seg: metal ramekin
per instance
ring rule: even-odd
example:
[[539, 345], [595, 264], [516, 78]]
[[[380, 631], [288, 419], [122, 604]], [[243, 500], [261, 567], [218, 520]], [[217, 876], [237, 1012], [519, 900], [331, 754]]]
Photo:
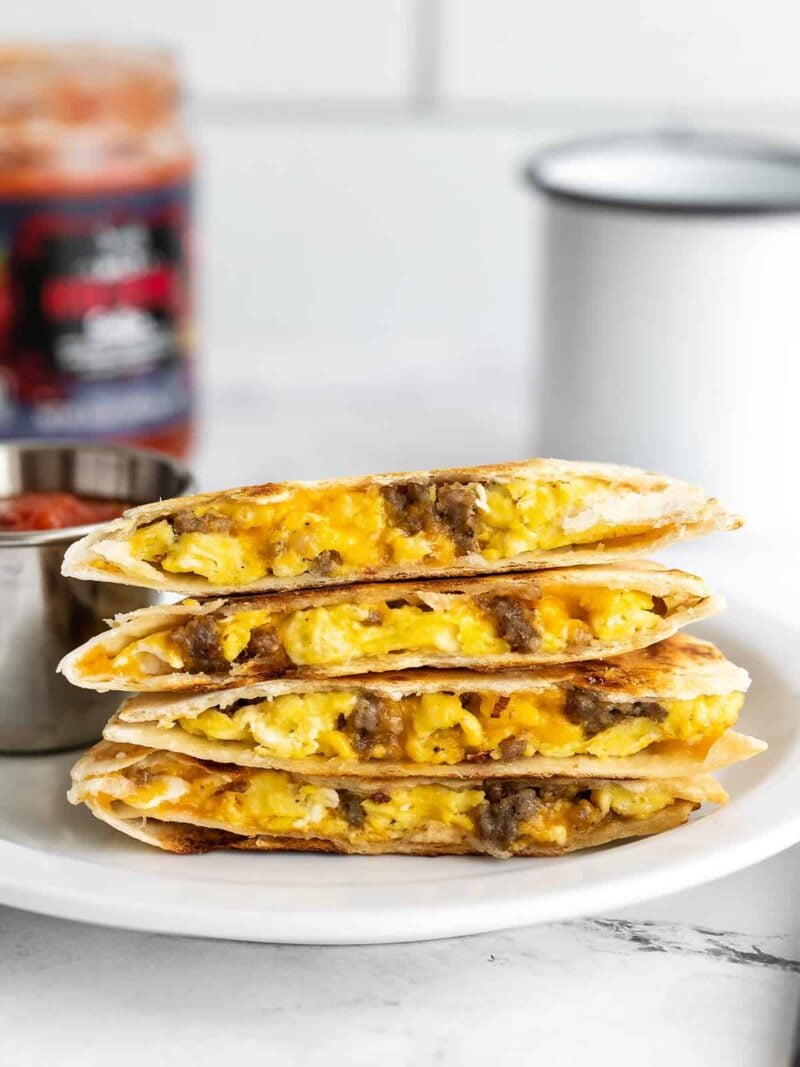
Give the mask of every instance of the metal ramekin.
[[[0, 533], [0, 752], [11, 753], [54, 751], [84, 745], [97, 739], [120, 698], [115, 694], [102, 694], [73, 687], [55, 670], [65, 652], [105, 629], [104, 619], [153, 603], [158, 594], [125, 586], [64, 578], [59, 571], [66, 547], [97, 527], [91, 525], [40, 531]], [[0, 445], [0, 497], [27, 491], [69, 491], [78, 495], [143, 503], [187, 493], [193, 482], [187, 468], [172, 459], [148, 450], [89, 444], [15, 442]]]

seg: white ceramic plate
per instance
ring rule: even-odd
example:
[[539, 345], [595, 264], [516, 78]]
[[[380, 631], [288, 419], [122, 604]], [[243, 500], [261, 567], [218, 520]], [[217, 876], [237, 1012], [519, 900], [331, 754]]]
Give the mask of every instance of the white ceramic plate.
[[298, 854], [216, 853], [186, 858], [163, 853], [120, 835], [82, 809], [69, 806], [64, 796], [74, 754], [0, 759], [0, 902], [61, 917], [148, 931], [273, 942], [347, 944], [441, 938], [601, 912], [691, 887], [748, 866], [800, 841], [800, 720], [797, 697], [800, 681], [796, 634], [782, 624], [746, 604], [733, 605], [721, 619], [698, 629], [753, 674], [753, 685], [741, 726], [770, 743], [770, 751], [721, 775], [733, 798], [727, 808], [700, 813], [687, 825], [660, 836], [557, 858], [499, 861], [474, 858], [351, 857]]

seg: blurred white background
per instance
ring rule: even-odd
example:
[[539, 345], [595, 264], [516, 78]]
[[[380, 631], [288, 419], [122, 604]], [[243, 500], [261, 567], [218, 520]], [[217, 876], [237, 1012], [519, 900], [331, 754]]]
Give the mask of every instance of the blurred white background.
[[[232, 416], [223, 433], [217, 416], [206, 429], [201, 455], [205, 482], [229, 481], [232, 457], [244, 479], [518, 457], [530, 452], [536, 206], [520, 175], [523, 162], [538, 146], [591, 131], [652, 126], [699, 126], [796, 136], [800, 128], [800, 87], [795, 56], [800, 7], [781, 0], [675, 0], [671, 3], [499, 0], [243, 0], [191, 2], [187, 0], [32, 0], [4, 7], [4, 36], [155, 36], [175, 44], [183, 61], [202, 167], [199, 214], [202, 273], [201, 331], [206, 397]], [[376, 407], [365, 395], [389, 385], [396, 404]], [[284, 433], [302, 420], [305, 448], [291, 448]]]

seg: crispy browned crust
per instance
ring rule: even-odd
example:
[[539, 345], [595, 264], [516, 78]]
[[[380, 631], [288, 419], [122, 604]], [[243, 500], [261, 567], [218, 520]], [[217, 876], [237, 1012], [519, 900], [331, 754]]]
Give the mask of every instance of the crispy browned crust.
[[151, 723], [128, 723], [115, 716], [105, 727], [103, 736], [106, 740], [150, 747], [190, 756], [205, 761], [263, 769], [273, 769], [323, 778], [377, 774], [393, 778], [420, 777], [474, 781], [497, 777], [564, 777], [618, 779], [683, 777], [715, 771], [752, 757], [766, 750], [765, 742], [730, 730], [706, 750], [679, 742], [655, 745], [631, 755], [616, 757], [581, 755], [561, 757], [535, 756], [511, 761], [490, 759], [456, 764], [423, 764], [410, 761], [352, 760], [319, 757], [283, 758], [261, 754], [252, 747], [239, 742], [210, 740], [177, 728], [167, 729]]
[[279, 679], [218, 691], [172, 695], [146, 694], [126, 700], [104, 730], [106, 740], [164, 749], [209, 761], [324, 776], [380, 774], [392, 777], [419, 776], [472, 779], [514, 775], [630, 778], [680, 777], [714, 771], [762, 752], [766, 743], [729, 730], [707, 750], [679, 742], [662, 743], [624, 757], [549, 757], [540, 755], [511, 761], [489, 759], [454, 765], [312, 757], [291, 759], [271, 756], [246, 743], [203, 738], [174, 725], [177, 720], [195, 718], [210, 708], [223, 710], [243, 700], [260, 701], [290, 694], [365, 690], [391, 700], [412, 694], [490, 692], [504, 695], [545, 692], [553, 688], [586, 689], [611, 702], [687, 700], [702, 696], [746, 691], [750, 681], [746, 671], [730, 663], [714, 645], [680, 633], [652, 647], [609, 660], [480, 675], [465, 671], [411, 671], [331, 680]]
[[[641, 820], [616, 817], [608, 820], [588, 833], [578, 834], [565, 846], [541, 844], [529, 846], [514, 855], [533, 857], [538, 856], [557, 856], [622, 840], [651, 835], [673, 828], [686, 822], [690, 814], [701, 805], [686, 801], [676, 801], [667, 808]], [[428, 856], [482, 854], [467, 843], [462, 846], [418, 846], [410, 845], [401, 849], [391, 850], [413, 855]], [[387, 848], [379, 846], [360, 846], [357, 850], [317, 839], [312, 839], [303, 843], [303, 851], [325, 851], [364, 854], [386, 854]], [[267, 846], [266, 850], [277, 851], [296, 850], [295, 843], [288, 839], [273, 839]], [[262, 837], [244, 839], [232, 847], [250, 850], [265, 850]]]
[[[196, 595], [209, 595], [294, 589], [324, 585], [342, 585], [358, 579], [379, 581], [438, 576], [495, 573], [614, 561], [649, 552], [676, 541], [696, 537], [715, 530], [736, 529], [743, 521], [690, 484], [628, 467], [537, 458], [526, 462], [469, 468], [395, 473], [303, 483], [269, 483], [155, 503], [136, 508], [68, 548], [64, 561], [64, 573], [72, 577], [115, 582]], [[615, 488], [665, 495], [663, 512], [655, 519], [643, 516], [651, 527], [643, 533], [603, 543], [524, 553], [505, 560], [488, 561], [476, 553], [464, 555], [445, 568], [424, 563], [387, 566], [344, 576], [307, 573], [293, 577], [267, 576], [244, 587], [214, 585], [198, 575], [168, 575], [149, 565], [122, 560], [112, 549], [116, 570], [103, 566], [105, 546], [122, 545], [135, 529], [187, 507], [211, 506], [218, 500], [276, 502], [308, 488], [352, 490], [417, 481], [447, 482], [452, 481], [506, 482], [520, 478], [552, 480], [591, 476]]]
[[[250, 837], [235, 833], [229, 827], [200, 819], [196, 814], [183, 816], [177, 809], [171, 822], [146, 817], [121, 801], [100, 800], [92, 781], [140, 763], [146, 767], [149, 758], [158, 754], [154, 750], [102, 740], [79, 759], [72, 770], [72, 787], [68, 795], [71, 804], [85, 803], [96, 817], [138, 840], [175, 852], [200, 852], [218, 848], [341, 852], [365, 854], [396, 853], [427, 855], [486, 853], [479, 843], [468, 838], [444, 837], [433, 825], [419, 828], [404, 839], [387, 842], [353, 842], [339, 837], [319, 838], [300, 830], [293, 836], [260, 834]], [[729, 797], [716, 781], [705, 774], [667, 780], [674, 800], [670, 806], [642, 819], [614, 816], [587, 830], [575, 830], [566, 845], [531, 845], [525, 855], [555, 855], [623, 838], [659, 832], [686, 820], [690, 811], [704, 802], [725, 803]], [[293, 774], [297, 782], [349, 790], [363, 796], [408, 785], [408, 779], [393, 779], [382, 775], [330, 778], [304, 774]], [[184, 756], [177, 756], [175, 775], [195, 776], [204, 770], [235, 779], [241, 772], [235, 768], [209, 764]], [[455, 789], [480, 787], [480, 782], [468, 783], [452, 778], [441, 783]], [[578, 778], [586, 789], [602, 786], [606, 779]], [[414, 778], [414, 785], [432, 784], [436, 779], [421, 775]], [[544, 780], [559, 783], [574, 783], [573, 775]], [[535, 785], [543, 780], [528, 776], [518, 781]]]
[[553, 688], [588, 689], [611, 701], [658, 700], [689, 700], [701, 696], [748, 691], [750, 680], [746, 670], [731, 663], [715, 645], [686, 633], [678, 633], [649, 647], [609, 659], [539, 666], [525, 670], [508, 670], [479, 675], [467, 670], [423, 669], [351, 676], [323, 680], [292, 677], [248, 682], [230, 689], [173, 694], [157, 693], [143, 694], [127, 699], [118, 710], [121, 721], [170, 723], [178, 718], [195, 717], [210, 708], [224, 709], [239, 701], [271, 699], [288, 694], [350, 691], [363, 688], [395, 700], [418, 693], [445, 692], [466, 693], [478, 691], [507, 695], [522, 692], [541, 692]]
[[[157, 820], [116, 816], [95, 802], [86, 799], [85, 804], [94, 815], [114, 828], [138, 840], [176, 854], [191, 855], [222, 849], [272, 852], [279, 851], [330, 853], [357, 855], [399, 854], [422, 856], [467, 855], [488, 855], [468, 842], [439, 844], [394, 841], [385, 843], [365, 843], [355, 846], [348, 842], [315, 838], [293, 838], [264, 836], [244, 837], [222, 830], [181, 823], [168, 823]], [[643, 819], [614, 817], [608, 819], [591, 831], [577, 834], [564, 846], [541, 844], [529, 846], [514, 855], [530, 857], [557, 856], [618, 841], [657, 834], [681, 825], [700, 804], [679, 800], [666, 808]]]
[[[101, 740], [77, 760], [71, 772], [73, 787], [72, 801], [79, 802], [85, 799], [82, 791], [91, 779], [146, 762], [163, 750], [140, 745]], [[293, 769], [291, 777], [304, 783], [336, 788], [346, 788], [367, 795], [393, 785], [406, 787], [409, 781], [388, 776], [379, 765], [374, 764], [361, 769], [358, 775], [329, 776]], [[681, 798], [696, 801], [718, 801], [726, 796], [716, 781], [707, 775], [693, 775], [670, 777], [670, 785], [679, 791]], [[175, 765], [188, 774], [196, 773], [198, 769], [218, 774], [238, 776], [237, 765], [229, 763], [222, 764], [178, 754], [174, 760]], [[581, 781], [597, 783], [606, 780], [595, 776], [560, 775], [554, 776], [527, 775], [514, 777], [559, 783], [574, 782], [578, 776]], [[458, 774], [452, 774], [437, 783], [458, 788], [473, 788], [475, 783], [463, 781]], [[436, 783], [437, 779], [418, 770], [413, 784], [419, 785]], [[640, 782], [644, 776], [628, 776], [628, 780]], [[479, 782], [485, 776], [479, 775]]]
[[486, 671], [615, 657], [669, 637], [684, 626], [717, 613], [725, 604], [699, 577], [677, 570], [669, 570], [651, 562], [640, 561], [623, 565], [567, 568], [526, 574], [413, 583], [364, 583], [338, 588], [223, 599], [154, 606], [115, 618], [109, 631], [94, 638], [65, 656], [58, 668], [74, 685], [101, 690], [170, 692], [190, 689], [197, 692], [249, 684], [261, 676], [246, 665], [232, 665], [230, 671], [216, 675], [180, 672], [143, 679], [128, 679], [111, 674], [91, 676], [81, 663], [88, 652], [99, 647], [112, 657], [134, 640], [185, 622], [190, 617], [221, 611], [223, 616], [260, 607], [280, 612], [347, 603], [367, 605], [395, 598], [413, 598], [435, 607], [443, 597], [477, 597], [487, 593], [535, 598], [539, 591], [544, 595], [591, 587], [637, 589], [658, 597], [685, 596], [688, 606], [674, 610], [649, 632], [617, 642], [592, 641], [582, 648], [556, 653], [541, 652], [507, 653], [478, 657], [440, 653], [411, 652], [393, 655], [363, 657], [325, 666], [293, 666], [288, 673], [297, 678], [327, 678], [365, 673], [390, 672], [428, 666]]

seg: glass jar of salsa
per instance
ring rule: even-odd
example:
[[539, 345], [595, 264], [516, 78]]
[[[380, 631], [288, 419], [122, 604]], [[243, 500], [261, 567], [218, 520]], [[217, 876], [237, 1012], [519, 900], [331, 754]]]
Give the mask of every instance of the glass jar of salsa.
[[171, 54], [159, 49], [67, 44], [0, 47], [0, 438], [79, 438], [144, 444], [182, 457], [189, 449], [192, 422], [190, 207], [193, 156], [180, 114], [178, 78]]

